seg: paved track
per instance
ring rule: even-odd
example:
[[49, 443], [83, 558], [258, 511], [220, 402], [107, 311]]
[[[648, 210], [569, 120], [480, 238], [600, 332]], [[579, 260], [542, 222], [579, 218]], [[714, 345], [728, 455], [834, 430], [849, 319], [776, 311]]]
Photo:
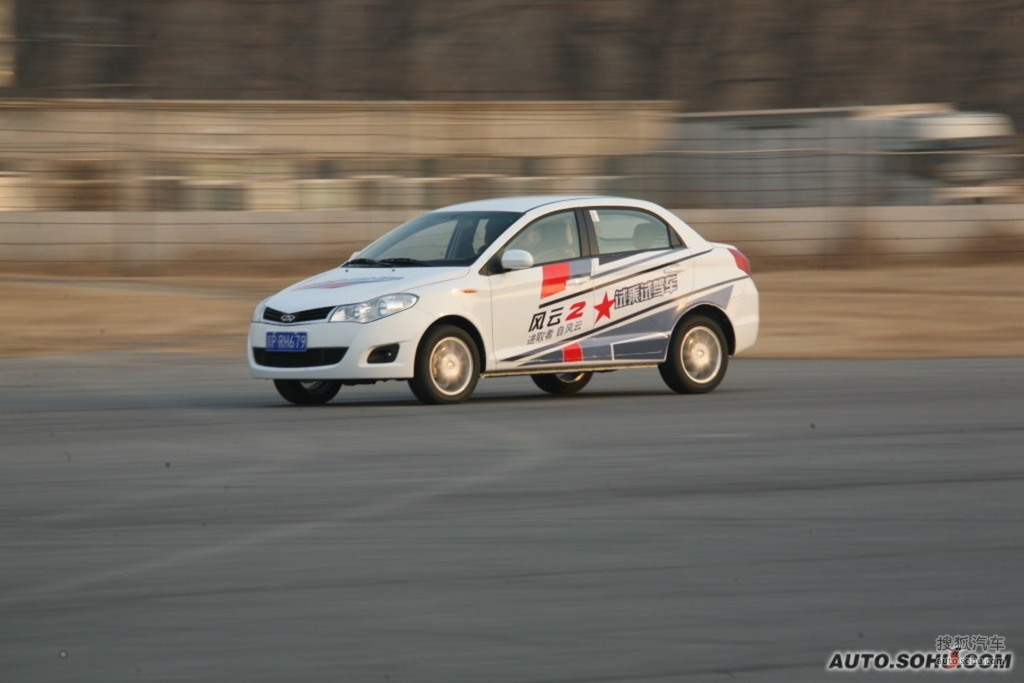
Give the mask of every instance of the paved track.
[[[1024, 417], [1024, 359], [898, 362], [736, 361], [720, 391], [700, 398], [670, 395], [654, 370], [598, 376], [577, 398], [547, 397], [523, 379], [484, 380], [472, 402], [455, 408], [415, 404], [404, 383], [348, 389], [326, 408], [302, 409], [281, 404], [269, 384], [248, 379], [246, 369], [228, 357], [107, 356], [0, 361], [0, 678], [10, 682], [112, 681], [413, 681], [485, 683], [563, 681], [844, 681], [880, 679], [824, 672], [833, 650], [933, 650], [937, 634], [1001, 634], [1018, 656], [1024, 656]], [[1011, 680], [1021, 673], [1019, 662], [1012, 674], [975, 674], [970, 680]], [[904, 674], [887, 678], [949, 681], [950, 676]]]

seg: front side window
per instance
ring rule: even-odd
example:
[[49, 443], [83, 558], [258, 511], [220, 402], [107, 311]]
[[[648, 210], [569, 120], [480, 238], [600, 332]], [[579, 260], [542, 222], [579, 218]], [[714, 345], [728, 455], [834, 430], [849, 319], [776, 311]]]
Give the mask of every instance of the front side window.
[[508, 243], [507, 250], [517, 249], [527, 251], [533, 256], [535, 265], [575, 259], [581, 257], [581, 241], [575, 211], [570, 210], [549, 215], [532, 223]]
[[665, 223], [653, 215], [639, 210], [621, 209], [590, 209], [588, 213], [593, 224], [597, 238], [598, 254], [603, 255], [663, 249], [667, 249], [671, 247], [670, 229]]
[[456, 265], [469, 265], [522, 214], [513, 212], [433, 212], [416, 217], [367, 246], [350, 265], [371, 267], [377, 265], [426, 265], [433, 266]]

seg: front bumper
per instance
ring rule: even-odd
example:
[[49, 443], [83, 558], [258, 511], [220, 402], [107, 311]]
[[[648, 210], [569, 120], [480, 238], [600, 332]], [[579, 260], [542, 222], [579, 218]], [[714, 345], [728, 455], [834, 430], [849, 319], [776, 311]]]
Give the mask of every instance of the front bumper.
[[[345, 380], [366, 380], [407, 379], [413, 377], [417, 344], [432, 320], [414, 307], [391, 316], [365, 324], [347, 322], [333, 323], [323, 321], [289, 325], [274, 324], [261, 321], [252, 322], [249, 330], [247, 354], [252, 376], [256, 378], [310, 380], [326, 379]], [[337, 352], [319, 353], [320, 349], [345, 349], [343, 357], [337, 362], [307, 367], [273, 367], [257, 363], [253, 349], [265, 349], [267, 332], [306, 332], [308, 341], [309, 357], [317, 362], [330, 361]], [[373, 349], [397, 344], [399, 353], [388, 363], [369, 363], [368, 358]]]

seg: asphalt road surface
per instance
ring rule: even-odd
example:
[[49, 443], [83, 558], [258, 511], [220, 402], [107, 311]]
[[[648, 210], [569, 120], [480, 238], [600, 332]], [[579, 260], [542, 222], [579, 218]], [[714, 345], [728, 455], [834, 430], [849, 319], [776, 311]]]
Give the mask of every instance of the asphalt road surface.
[[269, 383], [250, 379], [238, 358], [140, 355], [0, 360], [0, 680], [13, 682], [208, 681], [409, 681], [447, 683], [673, 681], [1020, 680], [1021, 662], [1009, 673], [839, 674], [825, 669], [833, 651], [932, 651], [939, 635], [1002, 635], [1007, 649], [1024, 658], [1024, 359], [868, 362], [737, 360], [716, 394], [688, 398], [669, 393], [654, 370], [601, 374], [578, 397], [547, 397], [522, 378], [483, 380], [474, 399], [459, 407], [428, 407], [416, 403], [404, 383], [346, 389], [326, 408], [298, 408], [281, 403]]

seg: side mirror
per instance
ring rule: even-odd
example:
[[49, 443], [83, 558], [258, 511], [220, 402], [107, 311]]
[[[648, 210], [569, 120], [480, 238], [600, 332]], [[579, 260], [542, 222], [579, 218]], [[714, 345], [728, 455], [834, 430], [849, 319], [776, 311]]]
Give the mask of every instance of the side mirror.
[[501, 258], [501, 265], [504, 270], [519, 270], [529, 268], [534, 265], [534, 259], [531, 253], [527, 251], [519, 249], [505, 251]]

